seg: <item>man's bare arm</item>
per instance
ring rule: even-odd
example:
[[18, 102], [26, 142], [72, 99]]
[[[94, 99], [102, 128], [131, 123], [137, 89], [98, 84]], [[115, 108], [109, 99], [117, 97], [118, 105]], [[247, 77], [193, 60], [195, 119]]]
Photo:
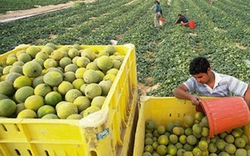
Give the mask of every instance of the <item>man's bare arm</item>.
[[250, 86], [248, 84], [248, 87], [245, 93], [244, 98], [244, 99], [249, 106], [250, 104]]
[[201, 101], [199, 96], [193, 95], [189, 93], [188, 92], [188, 88], [183, 84], [179, 85], [178, 87], [173, 90], [173, 93], [176, 98], [191, 100], [192, 103], [196, 105], [199, 105]]

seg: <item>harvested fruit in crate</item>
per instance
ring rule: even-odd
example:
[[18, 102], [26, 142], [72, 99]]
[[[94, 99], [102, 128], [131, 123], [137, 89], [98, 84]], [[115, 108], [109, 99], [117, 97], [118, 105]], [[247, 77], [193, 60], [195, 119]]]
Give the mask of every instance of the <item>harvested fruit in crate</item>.
[[153, 120], [147, 119], [145, 125], [145, 132], [144, 149], [143, 156], [163, 156], [167, 155], [178, 156], [184, 156], [189, 155], [193, 156], [212, 155], [226, 155], [245, 156], [249, 155], [250, 151], [250, 146], [248, 143], [248, 137], [244, 132], [242, 128], [236, 128], [217, 134], [213, 138], [209, 138], [209, 126], [207, 117], [201, 112], [197, 112], [194, 116], [186, 114], [183, 121], [177, 121], [169, 122], [164, 125], [157, 125]]
[[21, 45], [11, 51], [0, 56], [0, 77], [1, 75], [0, 84], [0, 117], [19, 118], [40, 118], [53, 119], [57, 118], [62, 119], [80, 119], [88, 115], [101, 109], [107, 95], [117, 75], [123, 61], [125, 54], [116, 50], [115, 46], [109, 45], [97, 47], [85, 47], [77, 44], [57, 46], [52, 43], [49, 43], [44, 46], [26, 45]]

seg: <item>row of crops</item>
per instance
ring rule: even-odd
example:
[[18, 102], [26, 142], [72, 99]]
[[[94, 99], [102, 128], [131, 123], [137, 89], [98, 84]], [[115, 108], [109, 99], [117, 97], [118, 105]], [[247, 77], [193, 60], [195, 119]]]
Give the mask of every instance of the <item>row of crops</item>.
[[[172, 96], [172, 90], [190, 76], [188, 73], [188, 67], [190, 60], [197, 56], [206, 56], [211, 62], [212, 67], [215, 71], [232, 75], [250, 84], [249, 73], [250, 75], [250, 41], [250, 22], [249, 1], [241, 0], [236, 1], [232, 0], [216, 1], [211, 6], [208, 1], [194, 0], [176, 1], [178, 0], [160, 1], [166, 21], [164, 28], [159, 30], [153, 27], [153, 1], [135, 0], [100, 0], [92, 3], [77, 3], [70, 8], [46, 14], [10, 22], [0, 24], [0, 53], [6, 52], [12, 49], [19, 44], [29, 44], [44, 45], [50, 42], [60, 45], [71, 45], [75, 43], [89, 45], [105, 45], [110, 44], [110, 40], [114, 39], [118, 40], [118, 44], [133, 43], [136, 47], [138, 79], [139, 83], [155, 88], [146, 94], [153, 96]], [[187, 27], [183, 27], [174, 24], [178, 13], [184, 14], [188, 19], [196, 21], [196, 29], [191, 30]], [[152, 87], [158, 84], [157, 87]]]
[[1, 0], [0, 2], [1, 10], [0, 8], [0, 13], [6, 13], [8, 11], [22, 10], [27, 9], [38, 7], [40, 6], [53, 5], [64, 3], [68, 2], [70, 0], [42, 0], [44, 1], [38, 0], [24, 0], [20, 1], [10, 0]]

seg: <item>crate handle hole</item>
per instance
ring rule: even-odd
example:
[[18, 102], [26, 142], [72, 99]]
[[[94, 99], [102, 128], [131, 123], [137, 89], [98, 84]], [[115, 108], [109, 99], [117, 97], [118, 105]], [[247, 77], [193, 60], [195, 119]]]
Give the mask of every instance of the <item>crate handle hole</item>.
[[47, 150], [45, 150], [45, 152], [46, 156], [49, 156], [49, 154]]
[[5, 129], [3, 130], [7, 132], [7, 129], [4, 124], [1, 124], [3, 129]]
[[15, 149], [16, 154], [20, 156], [21, 156], [21, 155], [18, 149]]
[[30, 155], [31, 156], [32, 156], [32, 153], [29, 149], [27, 150]]
[[17, 124], [15, 124], [17, 131], [21, 131], [20, 130]]
[[92, 156], [97, 156], [97, 153], [95, 151], [91, 151], [90, 154]]

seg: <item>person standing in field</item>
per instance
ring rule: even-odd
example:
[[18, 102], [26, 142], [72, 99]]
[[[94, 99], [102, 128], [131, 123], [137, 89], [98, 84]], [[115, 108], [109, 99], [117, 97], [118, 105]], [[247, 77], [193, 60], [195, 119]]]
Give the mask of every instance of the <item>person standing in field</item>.
[[183, 15], [182, 14], [178, 14], [178, 20], [174, 23], [177, 24], [181, 24], [183, 26], [188, 26], [189, 22], [188, 24], [188, 19]]
[[155, 0], [157, 1], [154, 1], [154, 27], [157, 28], [161, 28], [160, 25], [159, 20], [162, 15], [162, 11], [159, 1]]
[[[189, 73], [193, 76], [176, 88], [173, 91], [174, 96], [178, 98], [190, 100], [195, 105], [199, 105], [201, 101], [199, 96], [204, 96], [223, 97], [227, 97], [232, 93], [237, 96], [243, 97], [247, 104], [250, 105], [250, 85], [232, 76], [227, 75], [218, 73], [214, 71], [211, 69], [209, 61], [204, 57], [198, 57], [193, 59], [190, 63], [189, 69]], [[190, 94], [192, 93], [198, 93], [198, 95]]]
[[161, 6], [159, 0], [157, 0], [158, 4], [160, 8], [160, 13], [161, 15], [159, 16], [163, 17], [163, 14]]

